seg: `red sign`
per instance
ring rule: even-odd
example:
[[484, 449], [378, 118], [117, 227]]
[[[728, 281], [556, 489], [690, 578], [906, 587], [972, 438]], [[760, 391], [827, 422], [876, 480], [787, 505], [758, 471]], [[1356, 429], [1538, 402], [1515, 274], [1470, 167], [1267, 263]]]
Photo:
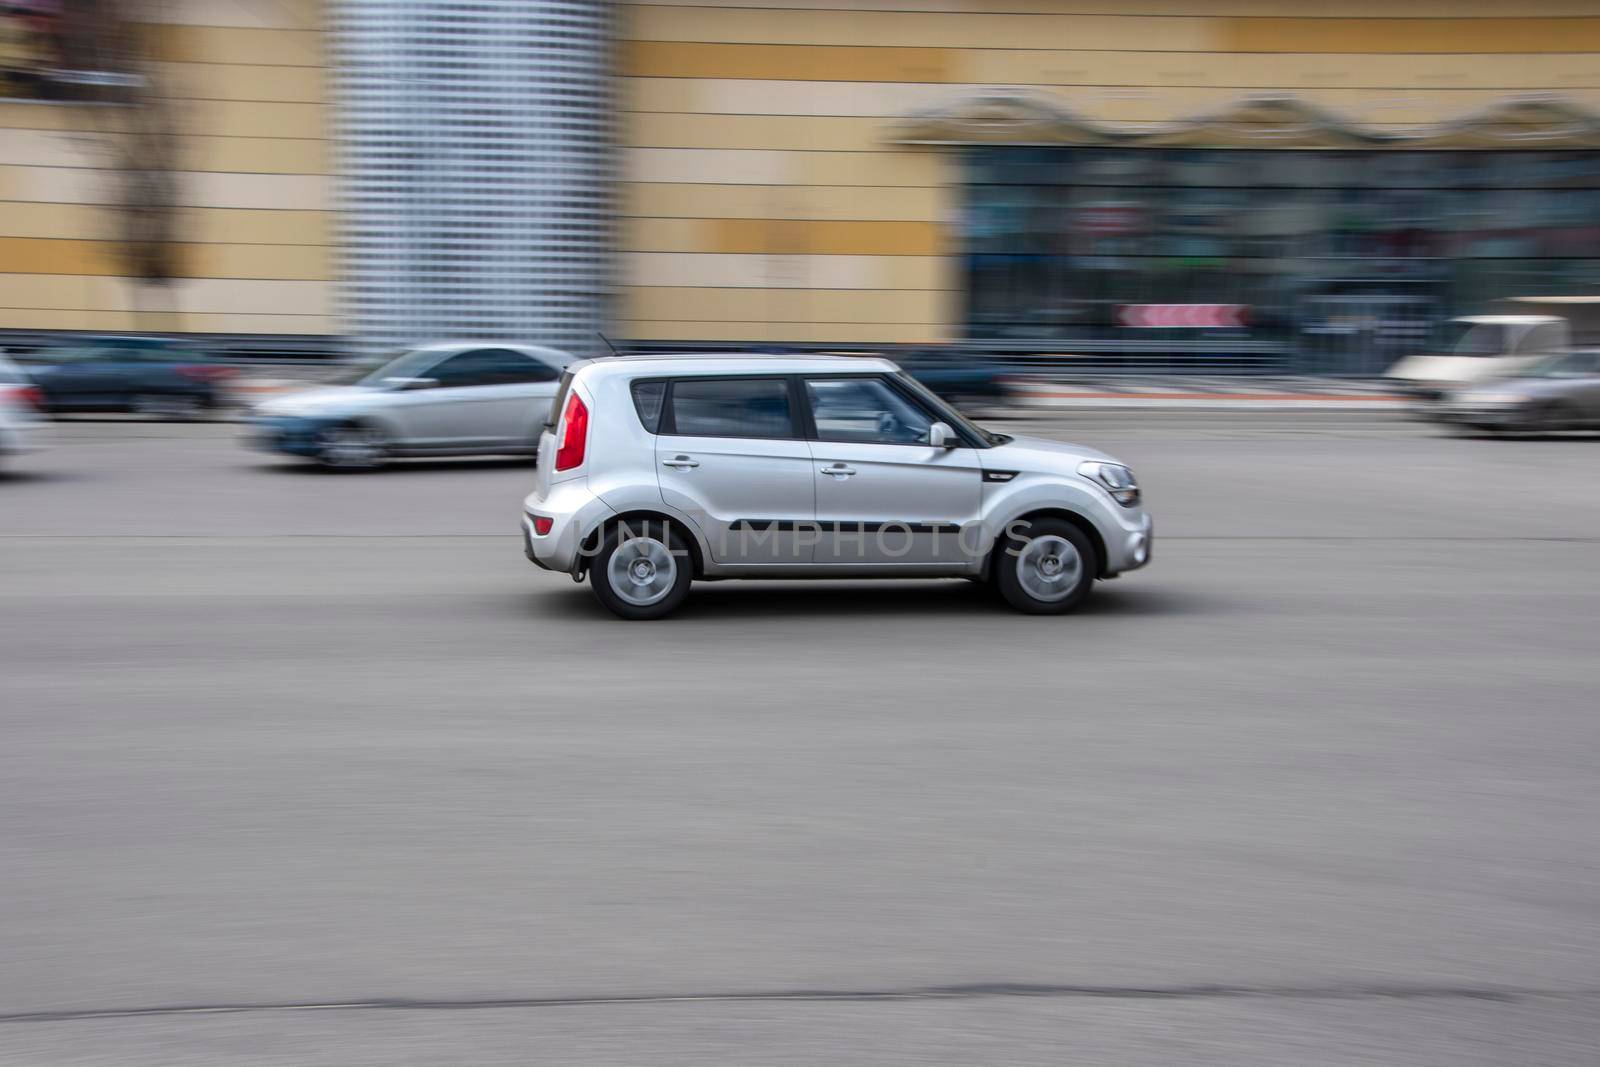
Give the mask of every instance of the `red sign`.
[[1134, 328], [1236, 328], [1247, 325], [1249, 306], [1237, 304], [1131, 304], [1122, 306], [1118, 313], [1121, 325]]

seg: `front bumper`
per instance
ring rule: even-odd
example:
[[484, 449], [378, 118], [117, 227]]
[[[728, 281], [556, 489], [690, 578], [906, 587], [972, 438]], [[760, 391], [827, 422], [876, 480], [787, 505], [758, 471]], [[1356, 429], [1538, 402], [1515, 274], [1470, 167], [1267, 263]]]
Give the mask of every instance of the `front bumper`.
[[1477, 427], [1495, 428], [1519, 425], [1525, 420], [1527, 413], [1527, 404], [1517, 404], [1486, 406], [1476, 406], [1456, 403], [1441, 405], [1434, 413], [1437, 418], [1445, 422]]
[[1136, 520], [1129, 522], [1119, 522], [1114, 531], [1108, 533], [1102, 526], [1101, 535], [1105, 543], [1107, 556], [1103, 576], [1110, 577], [1148, 565], [1153, 555], [1153, 519], [1140, 507]]
[[320, 452], [320, 434], [336, 420], [286, 416], [253, 416], [246, 420], [245, 443], [260, 450], [313, 458]]

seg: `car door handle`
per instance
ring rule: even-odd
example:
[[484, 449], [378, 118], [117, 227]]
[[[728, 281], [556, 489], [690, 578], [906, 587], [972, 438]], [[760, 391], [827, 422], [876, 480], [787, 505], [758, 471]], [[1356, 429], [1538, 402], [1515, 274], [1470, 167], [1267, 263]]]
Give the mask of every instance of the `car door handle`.
[[698, 462], [687, 456], [683, 455], [679, 455], [674, 458], [662, 461], [662, 465], [671, 468], [682, 471], [699, 466]]
[[855, 469], [842, 463], [836, 463], [829, 467], [824, 467], [820, 469], [822, 474], [844, 477], [852, 476], [857, 473]]

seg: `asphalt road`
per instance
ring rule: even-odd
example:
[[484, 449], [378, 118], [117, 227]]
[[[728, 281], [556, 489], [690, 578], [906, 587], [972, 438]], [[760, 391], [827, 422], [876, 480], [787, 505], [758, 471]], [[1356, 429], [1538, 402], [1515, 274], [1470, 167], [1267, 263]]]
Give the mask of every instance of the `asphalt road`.
[[680, 618], [650, 625], [616, 623], [581, 589], [522, 560], [515, 519], [530, 473], [519, 463], [407, 465], [372, 476], [323, 476], [240, 450], [229, 427], [69, 421], [0, 483], [0, 1064], [1264, 1064], [1591, 1065], [1600, 1059], [1600, 714], [1595, 617], [1600, 601], [1600, 439], [1460, 440], [1390, 417], [1115, 412], [1026, 427], [1083, 440], [1134, 464], [1157, 515], [1156, 563], [1100, 588], [1082, 615], [1048, 620], [1010, 614], [969, 583], [727, 583], [698, 587]]

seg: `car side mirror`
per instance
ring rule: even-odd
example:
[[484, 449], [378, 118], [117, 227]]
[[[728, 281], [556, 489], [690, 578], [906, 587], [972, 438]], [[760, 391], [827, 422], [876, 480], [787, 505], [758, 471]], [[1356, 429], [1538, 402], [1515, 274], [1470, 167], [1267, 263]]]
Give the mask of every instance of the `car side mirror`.
[[400, 391], [407, 391], [436, 388], [440, 384], [437, 379], [422, 377], [390, 377], [382, 380], [388, 388]]
[[953, 449], [960, 446], [961, 441], [952, 427], [942, 421], [933, 423], [929, 430], [928, 439], [929, 445], [936, 448]]

